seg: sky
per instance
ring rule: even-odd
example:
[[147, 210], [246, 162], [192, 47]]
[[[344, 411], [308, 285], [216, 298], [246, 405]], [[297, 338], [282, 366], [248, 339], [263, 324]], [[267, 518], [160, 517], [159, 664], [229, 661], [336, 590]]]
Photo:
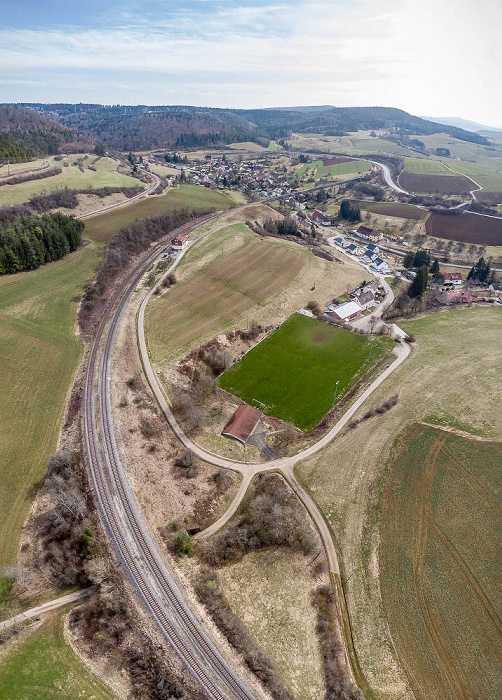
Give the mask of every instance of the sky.
[[502, 3], [498, 0], [230, 0], [84, 0], [3, 0], [0, 33], [0, 102], [53, 102], [119, 104], [184, 104], [212, 107], [252, 108], [296, 105], [377, 106], [398, 107], [416, 115], [455, 116], [502, 128], [502, 96], [500, 70], [502, 63]]

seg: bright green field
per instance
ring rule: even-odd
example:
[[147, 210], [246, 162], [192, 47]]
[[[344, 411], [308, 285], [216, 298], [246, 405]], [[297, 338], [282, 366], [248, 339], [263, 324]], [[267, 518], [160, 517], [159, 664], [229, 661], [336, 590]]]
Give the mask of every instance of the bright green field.
[[219, 379], [220, 386], [251, 404], [254, 398], [267, 406], [265, 413], [293, 422], [305, 432], [314, 428], [331, 407], [335, 391], [335, 383], [339, 381], [337, 396], [339, 400], [375, 362], [393, 347], [394, 343], [387, 338], [376, 338], [369, 363], [368, 359], [372, 341], [343, 329], [339, 329], [295, 313], [277, 330], [247, 354]]
[[47, 617], [37, 630], [17, 642], [3, 655], [0, 667], [0, 700], [116, 700], [116, 695], [88, 670], [64, 639], [63, 626], [64, 614], [58, 612]]
[[92, 278], [99, 254], [98, 246], [87, 246], [59, 261], [51, 263], [37, 270], [0, 277], [0, 561], [0, 565], [16, 562], [20, 535], [37, 483], [44, 474], [46, 458], [55, 448], [69, 388], [84, 347], [74, 331], [78, 299], [83, 283]]
[[405, 169], [409, 172], [421, 174], [455, 175], [440, 163], [436, 161], [419, 158], [405, 158]]
[[[7, 204], [15, 204], [27, 201], [35, 194], [47, 193], [65, 186], [70, 189], [99, 188], [107, 186], [116, 187], [134, 187], [142, 184], [138, 179], [118, 174], [113, 171], [117, 162], [110, 158], [102, 158], [94, 164], [96, 171], [90, 170], [87, 166], [92, 164], [95, 156], [90, 156], [83, 162], [84, 170], [83, 174], [78, 167], [71, 165], [64, 167], [64, 161], [55, 162], [53, 158], [48, 158], [51, 167], [58, 167], [62, 168], [61, 174], [52, 177], [30, 181], [11, 186], [7, 185], [0, 187], [0, 206]], [[72, 156], [73, 163], [78, 156]]]
[[85, 221], [86, 227], [86, 234], [91, 240], [106, 242], [122, 228], [138, 219], [162, 214], [175, 209], [205, 209], [213, 211], [225, 210], [233, 206], [231, 199], [216, 191], [201, 186], [188, 184], [168, 191], [165, 195], [148, 197], [121, 208], [91, 217]]

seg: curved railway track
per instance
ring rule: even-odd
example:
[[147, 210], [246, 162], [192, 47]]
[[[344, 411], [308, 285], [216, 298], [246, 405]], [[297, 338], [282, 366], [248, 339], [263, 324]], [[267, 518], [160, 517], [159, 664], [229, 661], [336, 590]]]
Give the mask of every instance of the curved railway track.
[[[115, 441], [112, 422], [110, 393], [108, 389], [113, 347], [117, 329], [123, 312], [140, 279], [159, 254], [159, 247], [180, 233], [186, 233], [201, 223], [200, 219], [195, 223], [189, 223], [172, 232], [148, 254], [128, 276], [108, 304], [97, 330], [88, 360], [83, 401], [83, 429], [87, 462], [102, 519], [127, 575], [144, 605], [169, 643], [192, 675], [212, 700], [253, 700], [254, 696], [231, 668], [211, 641], [191, 611], [155, 544], [146, 524], [139, 511], [123, 470]], [[214, 220], [217, 216], [207, 216], [205, 221]]]

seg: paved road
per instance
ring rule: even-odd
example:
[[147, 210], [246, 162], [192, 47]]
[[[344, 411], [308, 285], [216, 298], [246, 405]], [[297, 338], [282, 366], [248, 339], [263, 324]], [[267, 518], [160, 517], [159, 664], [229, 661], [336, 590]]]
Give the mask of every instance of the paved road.
[[[280, 470], [303, 502], [315, 523], [321, 535], [328, 559], [330, 570], [339, 576], [340, 571], [336, 553], [331, 536], [323, 517], [313, 500], [295, 479], [293, 469], [298, 462], [315, 454], [329, 444], [371, 394], [410, 354], [410, 346], [404, 342], [395, 348], [396, 360], [363, 393], [321, 440], [305, 450], [291, 457], [281, 458], [258, 464], [247, 463], [228, 459], [212, 453], [202, 448], [187, 437], [172, 413], [169, 402], [159, 381], [158, 376], [152, 367], [148, 352], [144, 326], [145, 310], [150, 299], [166, 277], [179, 263], [183, 256], [189, 249], [188, 247], [161, 277], [145, 297], [140, 307], [137, 320], [138, 345], [144, 370], [148, 381], [158, 403], [171, 428], [183, 445], [190, 450], [199, 458], [213, 465], [237, 471], [242, 474], [243, 480], [237, 493], [227, 511], [206, 531], [199, 533], [198, 537], [203, 538], [215, 533], [230, 519], [237, 509], [253, 476], [259, 473], [274, 470]], [[389, 296], [393, 298], [393, 292], [383, 278], [379, 275]], [[194, 245], [200, 238], [192, 241], [190, 245]]]
[[[145, 171], [149, 175], [151, 176], [152, 183], [149, 187], [138, 194], [122, 202], [102, 208], [98, 210], [76, 217], [78, 219], [86, 219], [95, 215], [131, 204], [131, 203], [148, 196], [156, 189], [160, 182], [160, 178], [156, 174]], [[119, 164], [118, 160], [115, 170], [115, 172]], [[90, 191], [91, 195], [92, 191]]]
[[[409, 194], [408, 192], [397, 185], [393, 181], [389, 167], [385, 164], [374, 160], [367, 160], [381, 169], [383, 173], [383, 176], [388, 186], [394, 190], [399, 193], [405, 194]], [[365, 158], [362, 155], [361, 158]]]
[[89, 596], [96, 588], [92, 586], [66, 595], [45, 603], [37, 607], [31, 608], [8, 619], [0, 622], [0, 629], [4, 629], [14, 627], [24, 622], [29, 619], [33, 619], [53, 610]]

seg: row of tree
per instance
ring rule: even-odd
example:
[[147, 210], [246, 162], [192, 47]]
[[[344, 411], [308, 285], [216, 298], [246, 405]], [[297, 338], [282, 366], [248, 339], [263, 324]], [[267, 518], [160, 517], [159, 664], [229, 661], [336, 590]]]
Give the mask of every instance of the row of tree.
[[84, 229], [84, 223], [71, 217], [58, 213], [45, 214], [40, 217], [36, 216], [22, 217], [6, 220], [0, 223], [0, 274], [14, 273], [19, 271], [34, 269], [48, 262], [58, 260], [79, 247]]

